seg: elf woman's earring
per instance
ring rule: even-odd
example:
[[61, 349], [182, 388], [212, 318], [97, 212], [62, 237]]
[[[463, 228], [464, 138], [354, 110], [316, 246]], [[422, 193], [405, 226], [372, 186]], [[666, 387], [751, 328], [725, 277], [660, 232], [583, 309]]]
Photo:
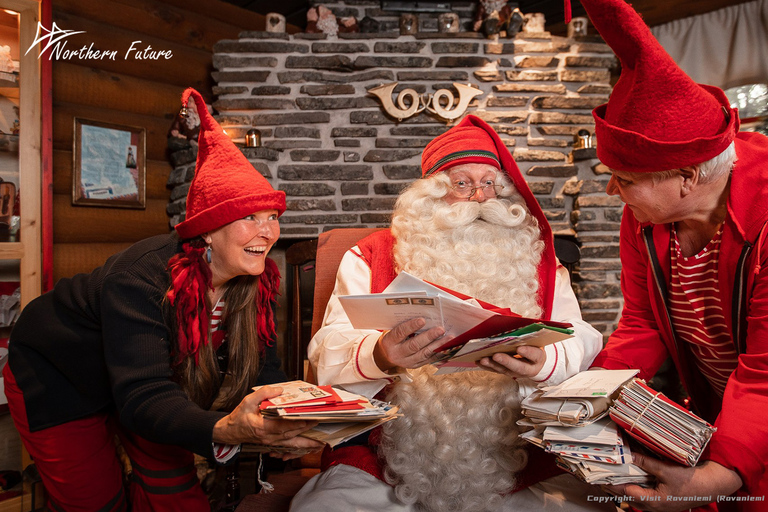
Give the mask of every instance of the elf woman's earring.
[[212, 240], [204, 240], [207, 245], [205, 251], [205, 256], [207, 263], [211, 264], [211, 251], [212, 253], [211, 244]]

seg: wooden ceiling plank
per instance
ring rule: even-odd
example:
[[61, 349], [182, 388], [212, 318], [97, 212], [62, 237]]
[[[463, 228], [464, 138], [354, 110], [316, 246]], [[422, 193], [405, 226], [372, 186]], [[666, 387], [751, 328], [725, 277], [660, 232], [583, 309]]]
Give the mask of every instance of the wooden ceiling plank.
[[[210, 52], [215, 43], [223, 39], [235, 39], [243, 29], [242, 24], [221, 21], [157, 1], [147, 0], [56, 0], [56, 12], [64, 12], [82, 18], [90, 19], [97, 22], [148, 35], [164, 40]], [[253, 14], [246, 11], [247, 16]]]

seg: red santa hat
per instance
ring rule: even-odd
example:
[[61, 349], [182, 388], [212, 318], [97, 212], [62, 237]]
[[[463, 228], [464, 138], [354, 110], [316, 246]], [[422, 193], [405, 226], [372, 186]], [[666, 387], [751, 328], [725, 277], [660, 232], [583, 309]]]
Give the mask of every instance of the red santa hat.
[[591, 20], [608, 45], [613, 49], [621, 63], [621, 74], [607, 103], [593, 110], [597, 140], [597, 157], [609, 168], [631, 172], [653, 172], [673, 169], [701, 163], [722, 153], [734, 139], [739, 127], [738, 116], [721, 89], [696, 83], [680, 69], [655, 38], [638, 13], [623, 0], [580, 0]]
[[541, 232], [541, 239], [545, 241], [545, 247], [539, 267], [539, 302], [545, 311], [544, 318], [549, 319], [553, 299], [556, 262], [551, 228], [542, 209], [529, 187], [508, 149], [494, 129], [479, 117], [468, 114], [458, 124], [434, 139], [425, 148], [422, 155], [422, 177], [427, 178], [462, 163], [487, 163], [505, 172], [523, 199], [529, 211], [537, 221]]
[[200, 131], [198, 139], [198, 151], [195, 174], [188, 193], [186, 204], [186, 219], [175, 227], [181, 239], [193, 238], [259, 211], [273, 209], [280, 215], [286, 210], [285, 192], [275, 191], [269, 183], [252, 165], [230, 139], [209, 112], [201, 95], [195, 89], [187, 88], [182, 95], [182, 105], [186, 106], [191, 96], [195, 102], [200, 119]]
[[496, 133], [476, 116], [468, 115], [457, 125], [428, 143], [422, 155], [422, 177], [426, 178], [454, 166], [466, 163], [482, 163], [492, 165], [497, 169], [501, 169], [498, 152], [494, 141], [487, 130], [474, 123], [473, 119], [479, 120], [494, 134]]

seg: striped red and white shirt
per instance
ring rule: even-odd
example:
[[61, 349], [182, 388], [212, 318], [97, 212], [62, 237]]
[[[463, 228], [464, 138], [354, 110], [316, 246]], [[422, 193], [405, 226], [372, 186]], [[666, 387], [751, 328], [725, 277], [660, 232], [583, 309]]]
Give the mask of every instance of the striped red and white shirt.
[[[237, 454], [240, 450], [240, 445], [231, 445], [219, 443], [213, 443], [215, 458], [220, 463], [225, 463]], [[225, 303], [220, 299], [212, 310], [210, 317], [210, 322], [211, 332], [215, 332], [220, 328], [224, 310]]]
[[214, 332], [220, 328], [224, 310], [224, 302], [220, 299], [215, 306], [210, 316], [210, 323], [211, 331]]
[[671, 241], [671, 280], [669, 294], [671, 320], [679, 339], [689, 344], [699, 370], [708, 380], [717, 394], [722, 397], [729, 377], [737, 365], [737, 354], [734, 348], [732, 336], [727, 327], [719, 295], [718, 269], [722, 231], [722, 225], [711, 241], [698, 254], [688, 257], [682, 257], [676, 232], [673, 226]]

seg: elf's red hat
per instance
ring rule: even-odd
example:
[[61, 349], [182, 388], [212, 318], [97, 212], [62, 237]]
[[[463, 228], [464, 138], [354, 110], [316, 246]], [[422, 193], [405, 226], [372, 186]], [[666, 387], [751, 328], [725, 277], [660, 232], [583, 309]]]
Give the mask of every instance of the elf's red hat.
[[654, 37], [637, 12], [623, 0], [581, 0], [593, 24], [620, 60], [622, 68], [621, 75], [607, 103], [593, 110], [597, 140], [597, 157], [609, 168], [631, 172], [650, 172], [674, 169], [700, 163], [715, 157], [726, 149], [734, 139], [739, 127], [738, 116], [721, 89], [696, 83], [680, 69]]
[[182, 95], [182, 105], [186, 106], [190, 96], [194, 99], [200, 119], [200, 131], [198, 139], [198, 151], [195, 174], [188, 193], [186, 204], [186, 219], [175, 228], [181, 238], [186, 239], [195, 237], [262, 210], [275, 209], [280, 216], [286, 209], [285, 195], [284, 191], [275, 191], [269, 183], [252, 165], [230, 139], [209, 112], [201, 95], [195, 89], [187, 88]]
[[426, 146], [422, 155], [422, 177], [427, 178], [447, 169], [463, 163], [488, 163], [505, 172], [524, 201], [531, 215], [537, 220], [541, 235], [541, 239], [545, 241], [545, 247], [539, 267], [539, 301], [545, 310], [545, 317], [549, 318], [554, 290], [554, 274], [556, 267], [556, 262], [551, 228], [545, 215], [506, 146], [494, 129], [479, 117], [469, 114], [464, 117], [457, 125], [434, 139]]

